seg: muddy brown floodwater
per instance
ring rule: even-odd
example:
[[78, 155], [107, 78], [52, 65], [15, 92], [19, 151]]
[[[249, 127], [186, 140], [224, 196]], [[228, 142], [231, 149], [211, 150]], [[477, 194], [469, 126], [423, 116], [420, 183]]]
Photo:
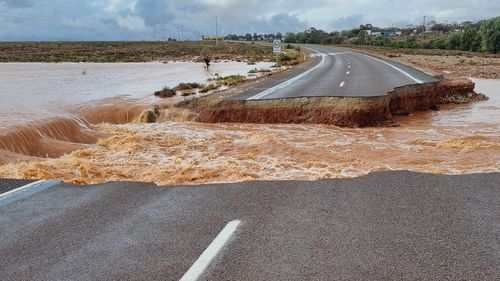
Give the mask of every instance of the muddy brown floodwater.
[[78, 183], [95, 183], [118, 180], [148, 181], [163, 185], [213, 183], [252, 180], [311, 180], [331, 178], [357, 177], [374, 171], [391, 170], [407, 170], [432, 173], [457, 174], [500, 171], [500, 80], [473, 79], [477, 84], [476, 91], [489, 95], [490, 100], [475, 103], [448, 107], [438, 111], [420, 113], [398, 119], [400, 127], [377, 127], [356, 129], [322, 125], [205, 124], [190, 122], [191, 115], [183, 112], [171, 112], [177, 122], [167, 120], [156, 124], [129, 124], [119, 125], [105, 124], [94, 126], [97, 132], [106, 136], [99, 139], [98, 143], [55, 159], [7, 164], [0, 168], [0, 177], [29, 178], [56, 178]]

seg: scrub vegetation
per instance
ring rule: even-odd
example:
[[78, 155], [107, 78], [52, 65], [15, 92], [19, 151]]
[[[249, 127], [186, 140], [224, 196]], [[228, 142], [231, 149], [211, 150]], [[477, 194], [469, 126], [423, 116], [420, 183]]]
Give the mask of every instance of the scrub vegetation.
[[203, 61], [203, 52], [210, 52], [212, 60], [270, 61], [274, 59], [271, 47], [254, 44], [225, 43], [215, 47], [215, 42], [208, 41], [170, 42], [156, 41], [154, 42], [0, 42], [0, 62], [102, 62], [138, 62], [184, 60], [190, 60]]
[[[385, 29], [374, 27], [370, 24], [362, 25], [358, 28], [336, 32], [329, 33], [319, 29], [311, 28], [303, 32], [295, 33], [287, 33], [285, 36], [285, 43], [292, 43], [331, 44], [342, 45], [363, 45], [396, 48], [425, 49], [440, 49], [496, 53], [500, 52], [500, 17], [496, 17], [490, 19], [477, 22], [464, 22], [460, 24], [442, 24], [436, 23], [432, 27], [423, 29], [423, 26], [405, 29]], [[373, 35], [382, 32], [393, 32], [392, 36], [382, 35]]]

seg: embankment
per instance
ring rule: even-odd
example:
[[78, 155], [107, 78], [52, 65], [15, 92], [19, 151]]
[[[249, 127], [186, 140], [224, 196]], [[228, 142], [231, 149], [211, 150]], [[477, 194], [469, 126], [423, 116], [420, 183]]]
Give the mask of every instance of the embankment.
[[446, 80], [438, 82], [400, 87], [384, 96], [374, 97], [310, 97], [249, 101], [245, 100], [239, 101], [225, 100], [213, 103], [204, 103], [202, 99], [180, 105], [189, 108], [199, 114], [196, 121], [206, 123], [303, 123], [328, 124], [345, 127], [363, 127], [393, 123], [393, 115], [406, 115], [413, 112], [438, 109], [441, 104], [463, 103], [487, 99], [484, 95], [474, 92], [474, 83], [466, 79]]

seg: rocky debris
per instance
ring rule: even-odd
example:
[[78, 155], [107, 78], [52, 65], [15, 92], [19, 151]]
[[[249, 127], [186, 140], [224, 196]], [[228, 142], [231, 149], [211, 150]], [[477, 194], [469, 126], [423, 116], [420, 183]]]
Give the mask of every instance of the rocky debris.
[[203, 85], [199, 91], [201, 93], [208, 93], [210, 91], [218, 89], [220, 86], [216, 84], [212, 83], [204, 85]]
[[155, 96], [163, 98], [167, 98], [172, 97], [176, 95], [176, 91], [167, 87], [164, 87], [162, 90], [158, 91], [155, 92], [154, 95]]
[[201, 85], [198, 83], [180, 83], [179, 85], [172, 89], [175, 91], [184, 91], [191, 90], [195, 89], [200, 88]]
[[156, 123], [161, 114], [158, 106], [156, 106], [151, 109], [150, 109], [143, 111], [143, 112], [140, 117], [140, 122], [143, 123]]
[[472, 92], [465, 95], [463, 95], [449, 96], [441, 98], [441, 103], [456, 104], [461, 104], [473, 102], [484, 101], [489, 99], [485, 94]]

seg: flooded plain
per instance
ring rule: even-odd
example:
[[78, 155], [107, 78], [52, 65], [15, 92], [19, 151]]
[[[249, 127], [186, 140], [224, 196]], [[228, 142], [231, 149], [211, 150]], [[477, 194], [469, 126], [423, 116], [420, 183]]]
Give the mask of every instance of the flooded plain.
[[152, 93], [165, 87], [173, 87], [182, 82], [190, 82], [205, 83], [208, 78], [213, 78], [216, 73], [221, 76], [234, 75], [247, 75], [249, 70], [256, 68], [268, 68], [274, 63], [259, 63], [255, 65], [248, 65], [242, 62], [232, 62], [228, 61], [213, 64], [209, 71], [205, 70], [202, 64], [193, 62], [145, 63], [0, 63], [0, 96], [2, 100], [0, 104], [0, 131], [11, 126], [55, 117], [66, 116], [80, 106], [92, 106], [97, 107], [102, 103], [107, 104], [111, 99], [118, 98], [121, 102], [129, 98], [134, 102], [152, 102], [156, 101]]
[[95, 124], [104, 122], [117, 123], [130, 123], [146, 108], [163, 100], [153, 96], [153, 92], [166, 87], [173, 87], [182, 82], [206, 83], [209, 78], [232, 75], [247, 75], [250, 69], [268, 69], [273, 63], [264, 62], [252, 65], [242, 62], [223, 61], [212, 64], [209, 72], [204, 68], [204, 64], [192, 62], [114, 63], [0, 63], [0, 160], [0, 164], [14, 161], [46, 157], [56, 157], [95, 142], [103, 135], [93, 129], [90, 123]]
[[[256, 124], [204, 124], [193, 122], [193, 115], [182, 110], [168, 109], [162, 122], [154, 124], [89, 124], [81, 120], [88, 129], [89, 137], [95, 138], [96, 144], [88, 144], [60, 157], [48, 159], [31, 158], [19, 163], [10, 163], [0, 167], [0, 177], [23, 178], [55, 178], [78, 183], [97, 183], [107, 181], [146, 181], [164, 185], [213, 183], [252, 180], [311, 180], [331, 178], [357, 177], [374, 171], [393, 170], [407, 170], [431, 173], [458, 174], [500, 171], [500, 80], [474, 79], [476, 90], [489, 96], [490, 100], [469, 104], [449, 106], [439, 111], [425, 112], [399, 118], [400, 127], [379, 127], [356, 129], [323, 125], [301, 124], [272, 125]], [[65, 145], [71, 145], [73, 141], [67, 140]], [[140, 96], [140, 86], [136, 97]]]

